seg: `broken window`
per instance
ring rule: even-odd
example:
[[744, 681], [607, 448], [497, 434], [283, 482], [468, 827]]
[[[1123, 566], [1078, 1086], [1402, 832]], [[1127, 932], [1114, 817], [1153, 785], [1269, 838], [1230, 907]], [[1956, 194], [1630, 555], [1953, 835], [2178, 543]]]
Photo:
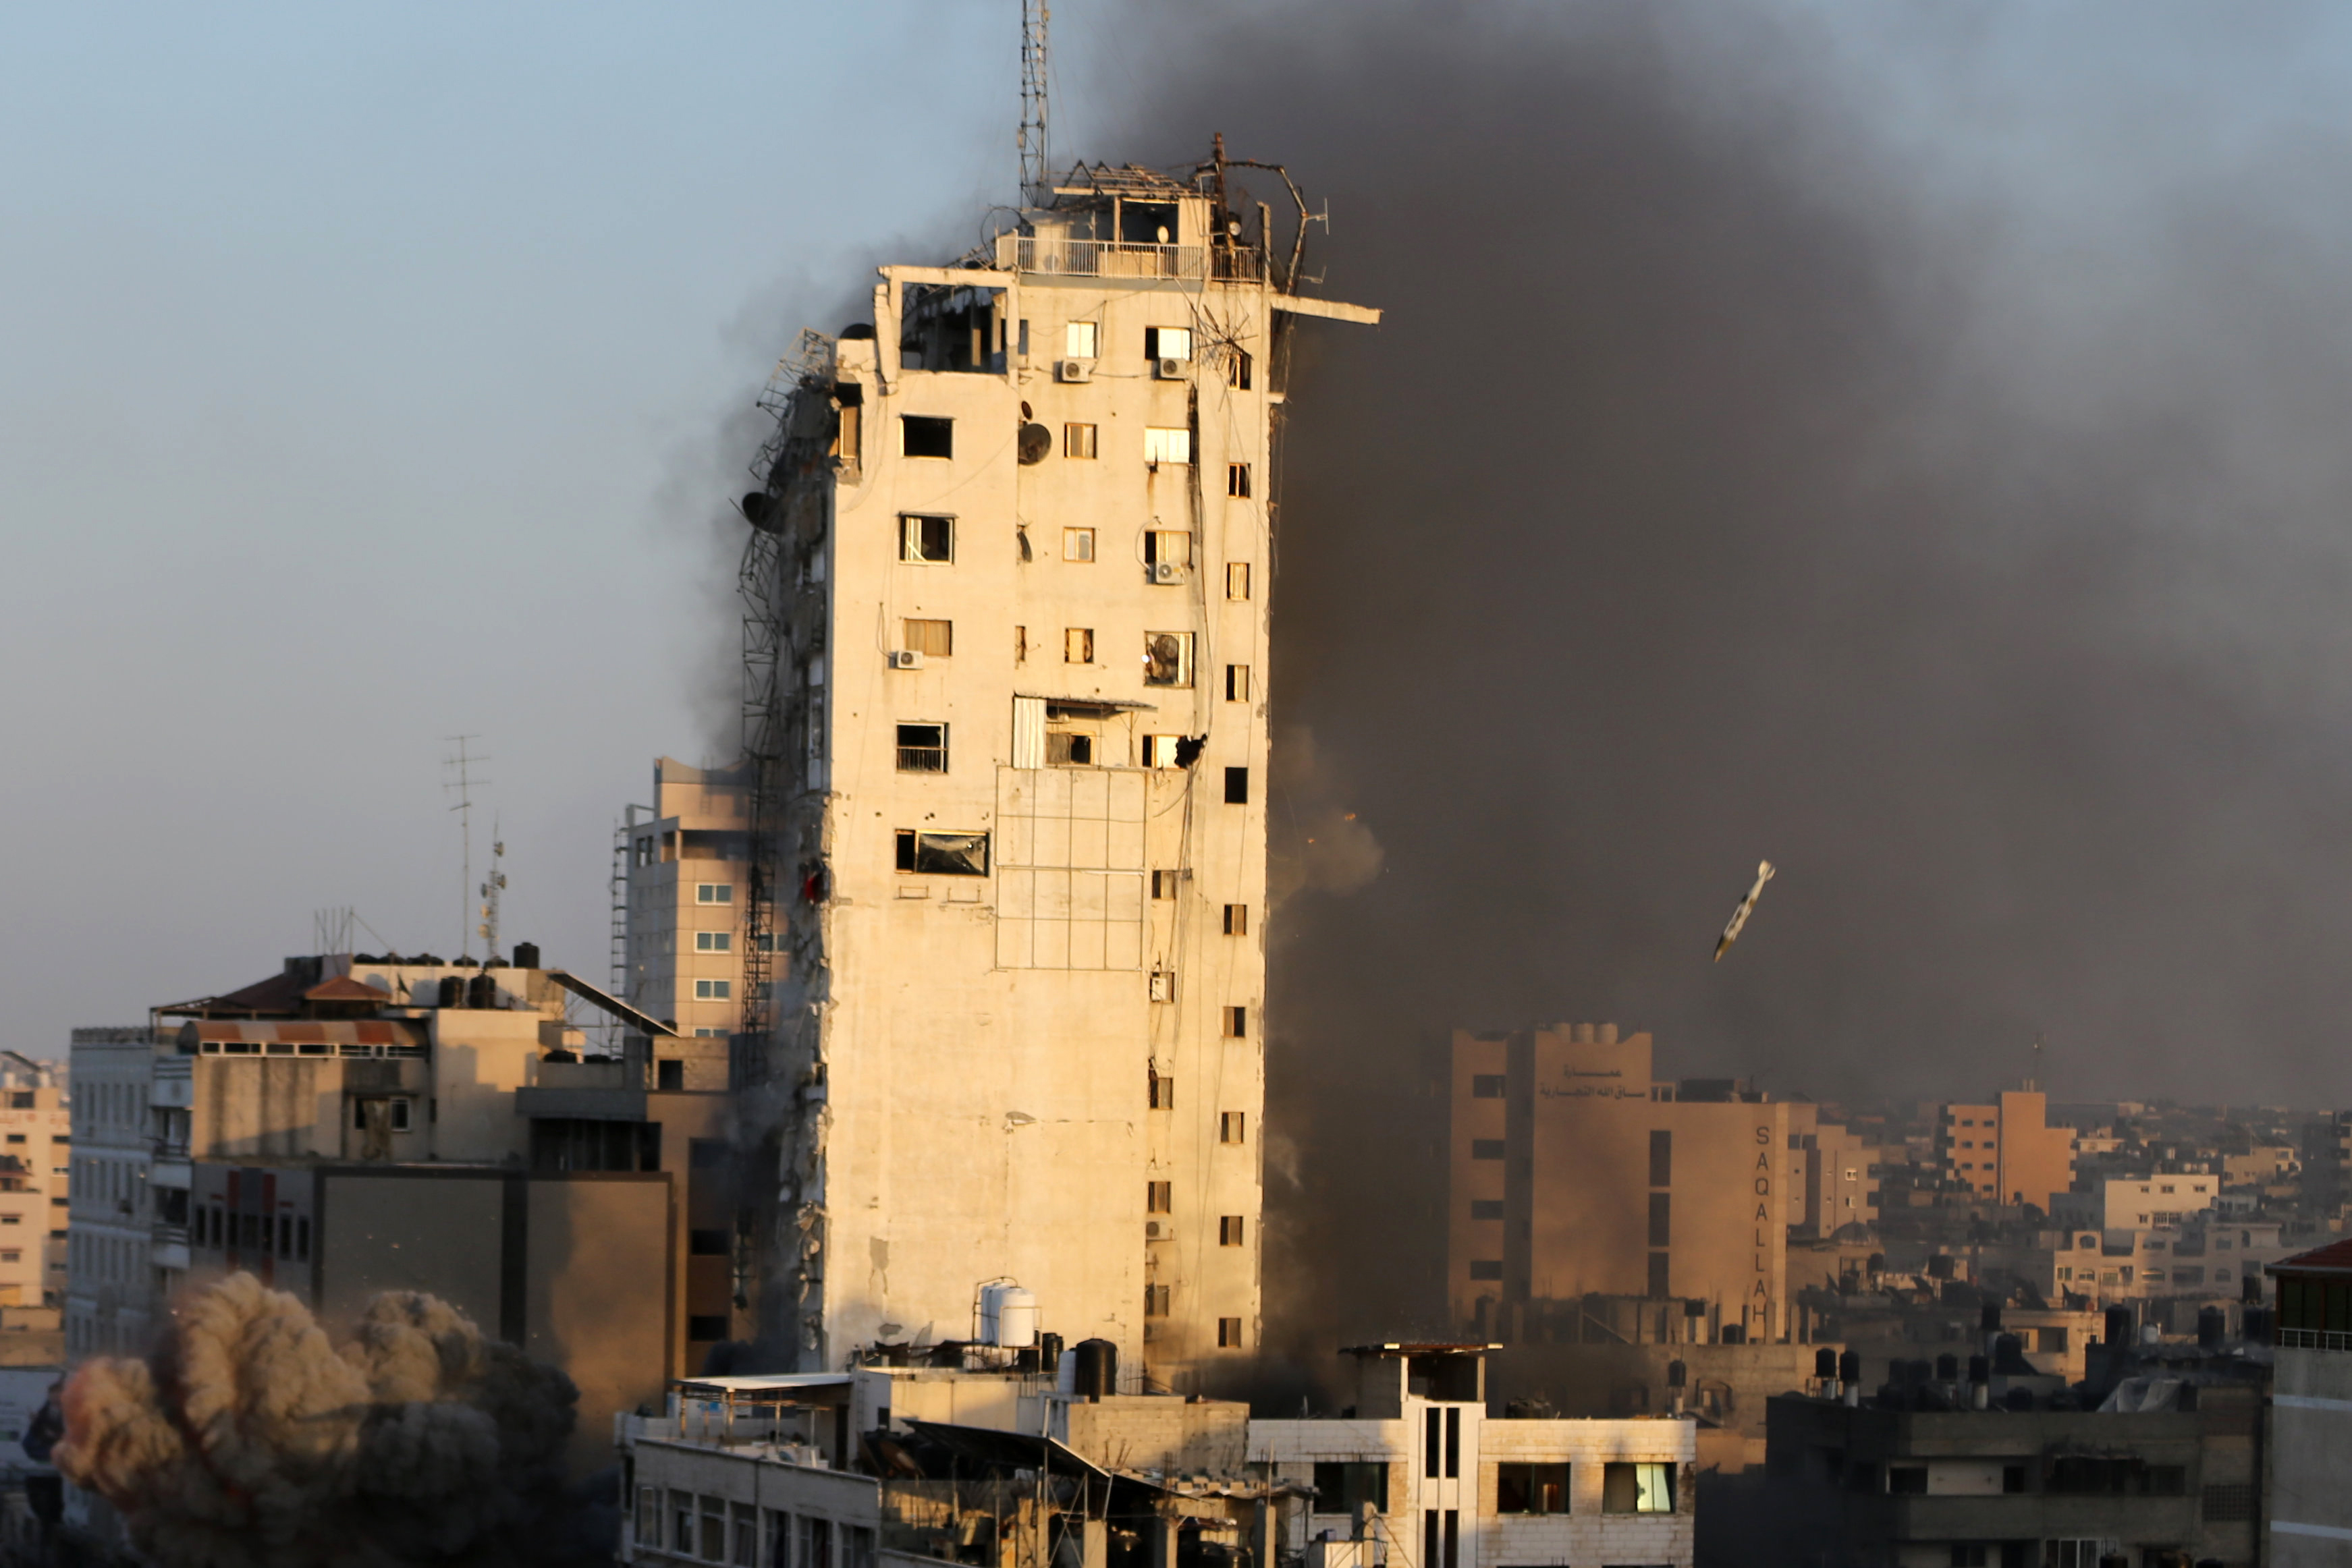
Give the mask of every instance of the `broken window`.
[[1250, 469], [1248, 464], [1236, 462], [1228, 464], [1228, 497], [1234, 498], [1248, 498], [1251, 494]]
[[905, 649], [931, 657], [945, 657], [952, 654], [952, 622], [947, 620], [909, 618], [902, 621], [902, 644]]
[[1171, 1288], [1166, 1285], [1147, 1285], [1145, 1291], [1145, 1316], [1164, 1318], [1170, 1315], [1171, 1302], [1170, 1299]]
[[1065, 635], [1066, 643], [1065, 653], [1066, 663], [1076, 664], [1088, 664], [1094, 661], [1094, 634], [1092, 629], [1079, 628], [1066, 628]]
[[1002, 290], [951, 284], [908, 284], [903, 285], [899, 350], [901, 366], [909, 370], [1003, 374], [1006, 368], [1007, 340], [1011, 329]]
[[1247, 1008], [1241, 1005], [1233, 1005], [1223, 1009], [1224, 1038], [1234, 1039], [1246, 1039]]
[[1225, 1247], [1239, 1247], [1244, 1245], [1244, 1216], [1221, 1216], [1219, 1222], [1219, 1245]]
[[1181, 737], [1171, 735], [1148, 735], [1142, 737], [1140, 766], [1152, 768], [1166, 768], [1179, 767], [1177, 749]]
[[1045, 762], [1052, 766], [1093, 766], [1097, 761], [1097, 737], [1089, 733], [1054, 730], [1045, 736]]
[[1248, 931], [1248, 911], [1246, 905], [1229, 904], [1223, 906], [1223, 931], [1226, 936], [1246, 936]]
[[[1066, 355], [1070, 358], [1091, 359], [1097, 357], [1097, 324], [1088, 321], [1073, 321], [1066, 324]], [[1086, 455], [1093, 455], [1090, 450]], [[1091, 432], [1091, 426], [1085, 427]]]
[[1064, 439], [1065, 455], [1066, 458], [1092, 460], [1097, 456], [1097, 425], [1091, 423], [1066, 423]]
[[1313, 1465], [1314, 1512], [1355, 1515], [1368, 1504], [1377, 1511], [1385, 1511], [1389, 1502], [1388, 1463], [1382, 1462], [1345, 1461], [1317, 1461]]
[[1675, 1511], [1673, 1473], [1675, 1467], [1669, 1463], [1634, 1462], [1606, 1462], [1603, 1473], [1602, 1505], [1605, 1513], [1671, 1513]]
[[1163, 463], [1179, 465], [1190, 464], [1191, 458], [1191, 431], [1186, 427], [1147, 427], [1145, 431], [1144, 455], [1147, 464], [1156, 465]]
[[1149, 1074], [1149, 1105], [1150, 1109], [1159, 1110], [1173, 1109], [1175, 1102], [1174, 1081], [1172, 1077], [1160, 1074], [1154, 1071]]
[[1248, 780], [1249, 769], [1244, 767], [1229, 767], [1224, 769], [1224, 802], [1231, 804], [1247, 804], [1249, 797]]
[[1486, 1221], [1499, 1221], [1505, 1218], [1505, 1201], [1501, 1199], [1472, 1199], [1470, 1206], [1470, 1217], [1473, 1220]]
[[1146, 632], [1143, 659], [1145, 685], [1160, 687], [1189, 687], [1192, 683], [1192, 658], [1193, 638], [1192, 632]]
[[1118, 240], [1125, 244], [1168, 245], [1177, 240], [1178, 213], [1174, 202], [1154, 202], [1128, 199], [1118, 204]]
[[953, 832], [900, 830], [896, 833], [896, 870], [922, 874], [986, 876], [989, 871], [989, 835], [985, 833]]
[[1566, 1463], [1506, 1463], [1497, 1465], [1496, 1513], [1501, 1514], [1531, 1515], [1562, 1515], [1570, 1512], [1569, 1493], [1570, 1466]]
[[950, 418], [907, 414], [901, 416], [902, 438], [902, 455], [911, 458], [952, 458], [952, 422]]
[[1150, 874], [1151, 898], [1171, 900], [1177, 897], [1181, 873], [1172, 870], [1153, 870]]
[[1251, 566], [1245, 562], [1230, 562], [1226, 570], [1226, 591], [1229, 600], [1246, 601], [1251, 598]]
[[1070, 528], [1064, 530], [1063, 558], [1066, 561], [1081, 562], [1093, 562], [1096, 559], [1096, 530], [1089, 528]]
[[1250, 669], [1248, 665], [1230, 664], [1225, 667], [1225, 697], [1228, 702], [1247, 702], [1250, 696]]
[[1475, 1074], [1472, 1081], [1474, 1098], [1488, 1098], [1500, 1099], [1506, 1096], [1506, 1076], [1502, 1074]]
[[1505, 1156], [1505, 1145], [1502, 1139], [1476, 1139], [1472, 1142], [1471, 1153], [1473, 1160], [1502, 1160]]
[[948, 769], [948, 726], [939, 723], [900, 723], [896, 726], [896, 764], [898, 771], [929, 773], [945, 773]]
[[1169, 1181], [1147, 1181], [1147, 1214], [1168, 1215], [1172, 1213], [1172, 1183]]
[[1220, 1113], [1220, 1143], [1228, 1145], [1238, 1145], [1245, 1143], [1246, 1112], [1226, 1112]]
[[1236, 346], [1227, 345], [1225, 356], [1226, 379], [1228, 386], [1237, 390], [1251, 390], [1253, 374], [1252, 355]]
[[1145, 357], [1149, 360], [1170, 359], [1188, 361], [1192, 356], [1192, 333], [1189, 329], [1165, 328], [1146, 328], [1145, 332]]
[[1242, 1319], [1238, 1317], [1219, 1317], [1218, 1322], [1218, 1343], [1220, 1348], [1241, 1348], [1244, 1344]]
[[926, 563], [950, 563], [953, 556], [953, 520], [947, 517], [905, 515], [901, 517], [901, 560]]

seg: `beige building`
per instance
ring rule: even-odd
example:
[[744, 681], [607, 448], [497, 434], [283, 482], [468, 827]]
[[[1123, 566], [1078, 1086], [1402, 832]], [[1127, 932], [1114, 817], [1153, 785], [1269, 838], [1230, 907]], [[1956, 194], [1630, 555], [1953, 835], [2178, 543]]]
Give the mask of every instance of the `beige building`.
[[59, 1063], [32, 1060], [13, 1051], [0, 1051], [0, 1305], [62, 1307], [67, 1285], [66, 1268], [71, 1147], [71, 1113], [68, 1099], [66, 1069]]
[[743, 1055], [738, 1084], [782, 1168], [760, 1182], [763, 1336], [808, 1368], [835, 1367], [854, 1345], [970, 1338], [980, 1284], [1006, 1277], [1036, 1292], [1051, 1329], [1116, 1343], [1135, 1377], [1169, 1386], [1258, 1344], [1273, 423], [1283, 400], [1288, 329], [1302, 316], [1371, 322], [1377, 313], [1290, 293], [1291, 257], [1220, 162], [1181, 175], [1082, 165], [988, 246], [949, 265], [883, 267], [868, 321], [804, 346], [771, 393], [780, 421], [762, 490], [746, 498], [753, 633], [773, 681], [752, 686], [772, 788], [754, 782], [753, 858], [776, 903], [743, 910], [749, 930], [775, 929], [772, 1030]]
[[1565, 1024], [1502, 1035], [1456, 1031], [1453, 1042], [1451, 1176], [1447, 1220], [1449, 1301], [1455, 1322], [1507, 1340], [1530, 1310], [1591, 1294], [1678, 1301], [1700, 1310], [1723, 1340], [1779, 1340], [1790, 1333], [1786, 1235], [1803, 1212], [1797, 1203], [1805, 1162], [1790, 1143], [1797, 1107], [1724, 1082], [1663, 1082], [1654, 1079], [1650, 1035], [1620, 1036], [1614, 1025]]
[[[701, 769], [665, 757], [655, 761], [650, 816], [639, 818], [640, 806], [630, 805], [620, 837], [625, 931], [619, 995], [635, 1008], [671, 1025], [687, 1038], [726, 1039], [740, 1030], [743, 1015], [743, 945], [753, 939], [741, 920], [749, 885], [745, 860], [750, 803], [749, 768]], [[772, 948], [772, 934], [758, 937]]]
[[1875, 1228], [1879, 1218], [1879, 1147], [1845, 1126], [1819, 1121], [1816, 1106], [1791, 1102], [1790, 1179], [1792, 1197], [1791, 1234], [1810, 1239], [1831, 1238], [1846, 1226]]
[[1965, 1184], [1980, 1197], [2002, 1204], [2028, 1204], [2050, 1212], [2054, 1196], [2071, 1190], [2074, 1179], [2074, 1133], [2069, 1128], [2048, 1124], [2046, 1095], [2031, 1086], [2020, 1091], [2002, 1091], [1991, 1104], [1943, 1104], [1938, 1111], [1935, 1157], [1946, 1182]]

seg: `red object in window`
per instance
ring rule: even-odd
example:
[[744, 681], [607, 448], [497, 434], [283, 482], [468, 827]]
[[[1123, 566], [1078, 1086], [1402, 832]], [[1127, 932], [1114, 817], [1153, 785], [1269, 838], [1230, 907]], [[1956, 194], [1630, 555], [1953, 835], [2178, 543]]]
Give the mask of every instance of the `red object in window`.
[[825, 871], [820, 866], [810, 871], [804, 879], [802, 890], [802, 897], [803, 902], [813, 904], [823, 902], [825, 896]]

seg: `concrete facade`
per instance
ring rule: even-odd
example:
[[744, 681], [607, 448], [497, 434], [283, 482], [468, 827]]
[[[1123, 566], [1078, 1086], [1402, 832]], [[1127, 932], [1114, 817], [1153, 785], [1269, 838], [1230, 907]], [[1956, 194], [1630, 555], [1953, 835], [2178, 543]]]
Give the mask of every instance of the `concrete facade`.
[[1448, 1292], [1456, 1322], [1512, 1339], [1511, 1319], [1531, 1305], [1595, 1294], [1697, 1302], [1716, 1333], [1736, 1328], [1738, 1337], [1777, 1340], [1790, 1333], [1786, 1240], [1803, 1168], [1802, 1151], [1790, 1149], [1793, 1106], [1726, 1085], [1679, 1085], [1654, 1081], [1650, 1036], [1619, 1037], [1614, 1025], [1562, 1025], [1507, 1034], [1454, 1033], [1452, 1055]]
[[1981, 1197], [2004, 1204], [2031, 1204], [2049, 1213], [2055, 1195], [2068, 1192], [2074, 1182], [2074, 1134], [2072, 1129], [2047, 1124], [2047, 1096], [2036, 1089], [2000, 1092], [1991, 1104], [1946, 1104], [1939, 1108], [1934, 1155], [1945, 1182], [1968, 1185]]
[[1374, 313], [1293, 297], [1271, 285], [1251, 210], [1224, 207], [1221, 181], [1091, 169], [962, 266], [882, 267], [870, 320], [815, 347], [779, 391], [780, 427], [767, 487], [746, 508], [774, 546], [760, 586], [782, 609], [779, 721], [788, 731], [775, 833], [774, 1034], [745, 1053], [740, 1083], [782, 1168], [767, 1214], [761, 1334], [809, 1368], [835, 1366], [853, 1345], [969, 1338], [981, 1282], [1008, 1277], [1036, 1292], [1051, 1330], [1115, 1342], [1129, 1377], [1173, 1387], [1259, 1343], [1272, 445], [1288, 325], [1301, 313], [1369, 321]]
[[[743, 945], [751, 938], [742, 918], [750, 891], [746, 852], [750, 803], [749, 769], [695, 768], [663, 757], [654, 763], [651, 816], [640, 818], [632, 805], [621, 834], [625, 920], [623, 999], [692, 1038], [724, 1039], [738, 1031], [743, 1019]], [[658, 1087], [722, 1088], [726, 1085], [680, 1082]]]
[[149, 1182], [152, 1154], [148, 1137], [153, 1035], [148, 1028], [89, 1028], [72, 1030], [70, 1071], [80, 1091], [73, 1099], [65, 1329], [68, 1355], [144, 1351], [155, 1325], [164, 1291], [154, 1263]]
[[2343, 1455], [2352, 1448], [2352, 1242], [2338, 1241], [2273, 1264], [2275, 1342], [2271, 1422], [2272, 1469], [2265, 1513], [2270, 1540], [2268, 1562], [2277, 1568], [2336, 1568], [2352, 1559], [2352, 1491], [2343, 1484]]
[[0, 1305], [62, 1308], [66, 1295], [72, 1127], [65, 1066], [0, 1051]]

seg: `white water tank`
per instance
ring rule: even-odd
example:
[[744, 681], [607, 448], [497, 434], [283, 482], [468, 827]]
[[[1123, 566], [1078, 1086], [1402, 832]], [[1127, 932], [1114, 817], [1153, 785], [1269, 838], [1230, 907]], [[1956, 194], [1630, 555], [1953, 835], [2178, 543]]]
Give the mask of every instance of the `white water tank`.
[[1010, 1281], [987, 1284], [980, 1291], [980, 1341], [988, 1345], [1011, 1348], [1027, 1348], [1036, 1343], [1038, 1315], [1037, 1300], [1034, 1293]]

